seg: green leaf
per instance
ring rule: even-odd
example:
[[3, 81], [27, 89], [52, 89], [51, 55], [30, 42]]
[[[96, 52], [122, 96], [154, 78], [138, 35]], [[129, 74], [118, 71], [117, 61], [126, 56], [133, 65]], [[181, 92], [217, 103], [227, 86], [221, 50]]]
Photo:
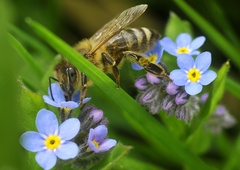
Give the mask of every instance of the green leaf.
[[118, 143], [109, 154], [109, 155], [105, 161], [103, 161], [99, 164], [93, 167], [92, 169], [111, 170], [126, 170], [133, 169], [146, 170], [144, 169], [153, 170], [160, 170], [160, 168], [152, 165], [140, 160], [137, 160], [128, 155], [129, 151], [133, 148], [130, 146], [126, 146], [120, 143]]
[[21, 117], [20, 121], [22, 126], [22, 128], [24, 131], [31, 130], [36, 130], [35, 119], [37, 114], [39, 110], [46, 107], [46, 106], [41, 95], [31, 92], [30, 90], [25, 87], [21, 81], [19, 81], [20, 90], [18, 98], [19, 104], [19, 112], [21, 115]]
[[[22, 133], [28, 131], [37, 131], [35, 123], [36, 116], [39, 110], [45, 107], [45, 105], [43, 101], [42, 96], [39, 95], [34, 93], [29, 90], [19, 81], [19, 87], [18, 102], [19, 107], [18, 111], [20, 115], [20, 125], [22, 132]], [[33, 153], [25, 150], [25, 152], [26, 160], [28, 163], [29, 169], [35, 170], [39, 170], [41, 169], [39, 165], [37, 163], [35, 159], [35, 154], [37, 153]]]
[[62, 41], [45, 28], [36, 22], [30, 19], [27, 19], [27, 23], [31, 26], [32, 29], [38, 33], [41, 37], [45, 41], [61, 54], [65, 57], [72, 63], [80, 70], [86, 74], [108, 97], [120, 107], [115, 109], [122, 110], [122, 113], [127, 121], [138, 134], [142, 136], [147, 142], [153, 146], [154, 150], [154, 154], [163, 155], [161, 154], [172, 155], [169, 157], [169, 161], [179, 164], [183, 165], [187, 165], [193, 169], [212, 169], [202, 161], [199, 157], [190, 152], [185, 148], [184, 144], [180, 142], [177, 138], [170, 134], [168, 130], [147, 113], [140, 105], [121, 89], [117, 89], [115, 83], [105, 74], [101, 71], [95, 66], [69, 46]]
[[192, 35], [192, 31], [191, 24], [189, 22], [181, 20], [175, 13], [171, 12], [170, 15], [170, 17], [167, 23], [165, 30], [165, 36], [172, 38], [174, 40], [175, 40], [177, 36], [181, 33], [185, 32], [190, 34], [191, 35]]
[[130, 146], [126, 146], [120, 143], [118, 143], [112, 150], [104, 161], [100, 162], [98, 165], [93, 167], [92, 169], [103, 169], [101, 170], [115, 169], [113, 168], [119, 166], [119, 162], [122, 158], [126, 156], [126, 154], [133, 148]]
[[223, 95], [225, 87], [225, 84], [228, 72], [230, 68], [230, 64], [228, 60], [226, 63], [225, 62], [219, 71], [218, 71], [216, 80], [214, 81], [213, 86], [213, 87], [209, 96], [206, 102], [206, 103], [201, 110], [200, 114], [200, 118], [203, 121], [211, 115], [214, 111], [217, 105], [221, 99]]

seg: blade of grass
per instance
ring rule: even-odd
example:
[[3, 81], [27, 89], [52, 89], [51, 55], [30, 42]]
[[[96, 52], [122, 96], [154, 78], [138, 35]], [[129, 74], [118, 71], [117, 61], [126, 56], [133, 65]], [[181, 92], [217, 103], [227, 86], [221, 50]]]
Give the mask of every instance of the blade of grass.
[[[219, 29], [221, 29], [221, 30], [225, 35], [227, 37], [232, 41], [232, 45], [235, 45], [235, 48], [239, 48], [240, 44], [239, 40], [237, 35], [238, 35], [233, 28], [229, 21], [230, 21], [227, 17], [227, 13], [226, 15], [227, 10], [224, 9], [220, 4], [218, 0], [212, 0], [210, 1], [206, 0], [208, 1], [203, 1], [204, 5], [207, 9], [209, 13], [211, 13], [212, 16], [211, 16], [216, 24], [217, 24]], [[212, 12], [213, 11], [215, 12]]]
[[[107, 96], [118, 104], [129, 124], [147, 141], [155, 147], [154, 154], [158, 154], [158, 152], [167, 151], [171, 154], [173, 160], [184, 165], [191, 167], [191, 169], [212, 169], [197, 156], [187, 150], [183, 144], [179, 140], [173, 136], [161, 125], [143, 109], [140, 105], [121, 89], [117, 89], [115, 84], [107, 75], [102, 72], [95, 66], [82, 56], [75, 50], [71, 47], [66, 44], [58, 38], [45, 28], [36, 22], [28, 18], [27, 21], [28, 25], [45, 41], [57, 51], [65, 57], [79, 69], [85, 73], [101, 90], [105, 92]], [[162, 144], [163, 148], [160, 148]]]
[[223, 95], [225, 86], [225, 84], [228, 72], [230, 68], [230, 63], [227, 61], [221, 68], [218, 72], [217, 75], [217, 77], [213, 84], [213, 87], [209, 96], [206, 102], [206, 103], [201, 110], [201, 115], [200, 119], [203, 121], [209, 116], [213, 113], [217, 105], [221, 99]]
[[43, 75], [43, 72], [39, 66], [35, 61], [34, 59], [27, 51], [17, 39], [10, 34], [8, 34], [9, 36], [10, 41], [15, 49], [16, 49], [19, 54], [28, 66], [31, 67], [31, 71], [33, 71], [40, 79]]
[[49, 60], [53, 58], [54, 54], [48, 47], [41, 42], [29, 35], [15, 26], [13, 25], [9, 25], [9, 30], [13, 36], [20, 40], [21, 40], [21, 42], [25, 43], [30, 46], [42, 53], [41, 57], [44, 57], [44, 59]]
[[232, 63], [240, 69], [239, 50], [233, 46], [231, 42], [230, 42], [206, 20], [198, 13], [185, 2], [186, 1], [180, 0], [175, 0], [172, 2], [175, 2], [183, 12], [185, 12], [189, 17], [199, 28], [203, 30], [206, 34], [219, 49], [221, 51], [228, 57], [232, 60]]
[[239, 165], [240, 149], [240, 135], [238, 135], [238, 136], [235, 143], [230, 152], [232, 154], [228, 155], [228, 158], [225, 163], [222, 169], [224, 170], [235, 169], [239, 169]]
[[226, 81], [226, 85], [225, 89], [228, 90], [228, 91], [239, 99], [240, 99], [240, 84], [239, 86], [240, 83], [239, 83], [228, 77], [227, 77]]

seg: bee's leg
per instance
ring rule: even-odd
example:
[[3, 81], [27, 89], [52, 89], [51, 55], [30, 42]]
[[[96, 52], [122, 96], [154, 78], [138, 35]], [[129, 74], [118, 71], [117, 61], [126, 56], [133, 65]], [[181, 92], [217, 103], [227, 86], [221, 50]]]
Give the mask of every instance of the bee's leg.
[[83, 73], [81, 73], [81, 80], [82, 78], [81, 82], [81, 86], [82, 88], [81, 87], [80, 100], [80, 105], [83, 106], [83, 101], [84, 99], [87, 95], [87, 78], [85, 74]]
[[103, 60], [112, 66], [112, 70], [114, 78], [115, 78], [118, 89], [120, 86], [120, 75], [118, 67], [117, 69], [116, 61], [111, 57], [105, 53], [103, 51], [102, 56]]
[[170, 80], [171, 82], [172, 80], [165, 71], [165, 70], [161, 65], [157, 64], [151, 63], [144, 54], [134, 52], [130, 51], [126, 51], [122, 53], [124, 54], [124, 56], [129, 60], [138, 64], [143, 67], [146, 71], [150, 73], [160, 77], [164, 77]]

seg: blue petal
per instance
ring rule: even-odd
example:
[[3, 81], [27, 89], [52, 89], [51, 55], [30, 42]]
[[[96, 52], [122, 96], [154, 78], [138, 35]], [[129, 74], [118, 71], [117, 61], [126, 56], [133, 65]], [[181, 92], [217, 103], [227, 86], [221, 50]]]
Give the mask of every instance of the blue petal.
[[200, 53], [200, 51], [190, 51], [192, 52], [188, 53], [189, 55], [194, 56], [201, 54]]
[[204, 52], [199, 55], [197, 57], [195, 61], [196, 68], [200, 70], [202, 72], [206, 71], [210, 66], [211, 64], [211, 53], [209, 52]]
[[71, 100], [72, 101], [77, 102], [75, 103], [80, 103], [80, 91], [78, 91], [78, 92], [74, 94]]
[[100, 125], [96, 127], [93, 132], [94, 132], [94, 140], [98, 142], [101, 142], [106, 138], [108, 131], [107, 127], [104, 125]]
[[177, 53], [176, 54], [177, 46], [176, 45], [170, 38], [166, 37], [164, 38], [160, 41], [161, 47], [162, 45], [163, 50], [167, 51], [168, 53], [175, 56]]
[[90, 150], [95, 152], [96, 154], [98, 152], [98, 148], [96, 148], [96, 145], [91, 141], [93, 140], [88, 139], [88, 146]]
[[98, 151], [99, 152], [104, 152], [109, 150], [110, 149], [114, 146], [115, 146], [117, 142], [115, 141], [117, 140], [111, 139], [107, 139], [105, 140], [101, 143], [99, 148]]
[[91, 97], [87, 97], [89, 98], [84, 98], [83, 100], [83, 104], [84, 104], [91, 100]]
[[54, 101], [48, 96], [44, 95], [43, 98], [45, 103], [46, 103], [55, 107], [60, 107], [60, 105]]
[[90, 141], [94, 140], [94, 129], [91, 128], [89, 132], [88, 140]]
[[190, 95], [195, 95], [201, 92], [202, 90], [202, 85], [199, 83], [193, 82], [191, 82], [185, 85], [185, 91]]
[[135, 70], [142, 70], [144, 68], [139, 65], [135, 63], [132, 63], [132, 69]]
[[186, 73], [181, 70], [177, 69], [179, 70], [174, 70], [170, 73], [169, 77], [172, 79], [174, 84], [180, 86], [184, 86], [187, 82], [188, 81]]
[[155, 63], [159, 63], [161, 60], [163, 53], [164, 49], [162, 48], [158, 51], [159, 52], [155, 54], [157, 54], [157, 59]]
[[72, 118], [68, 119], [62, 123], [59, 127], [59, 136], [64, 140], [70, 140], [74, 137], [76, 136], [80, 129], [80, 121], [76, 118]]
[[38, 133], [36, 132], [28, 131], [21, 135], [20, 140], [20, 144], [27, 150], [33, 152], [38, 152], [38, 151], [42, 150], [45, 145], [45, 141], [43, 137]]
[[78, 155], [79, 151], [79, 149], [76, 143], [69, 141], [66, 142], [60, 145], [57, 149], [55, 153], [57, 156], [59, 158], [63, 160], [71, 159], [76, 157]]
[[182, 54], [178, 56], [177, 59], [177, 63], [180, 69], [186, 71], [187, 71], [192, 68], [193, 68], [194, 64], [194, 60], [193, 57], [187, 54]]
[[207, 72], [203, 72], [205, 73], [201, 75], [200, 83], [203, 85], [207, 85], [211, 83], [217, 76], [217, 75], [214, 71], [210, 70], [205, 71]]
[[54, 151], [49, 150], [45, 150], [45, 151], [38, 152], [35, 157], [35, 158], [38, 163], [43, 169], [48, 170], [54, 167], [56, 163], [57, 159], [56, 155], [52, 152]]
[[158, 40], [156, 44], [151, 50], [144, 53], [145, 55], [150, 56], [154, 54], [157, 56], [156, 62], [154, 63], [159, 63], [162, 57], [163, 51], [164, 51], [162, 47], [161, 48], [160, 39], [159, 42]]
[[191, 36], [187, 33], [181, 33], [181, 35], [180, 33], [176, 39], [177, 48], [178, 47], [189, 47], [190, 44], [192, 40]]
[[59, 103], [59, 104], [61, 108], [68, 108], [72, 110], [73, 109], [77, 108], [79, 105], [79, 104], [73, 101], [66, 101], [68, 102], [64, 101], [62, 102]]
[[57, 131], [58, 127], [58, 121], [56, 115], [52, 112], [48, 110], [44, 109], [41, 109], [38, 113], [36, 119], [36, 126], [39, 132], [42, 134], [46, 135], [46, 136], [54, 134]]
[[200, 36], [200, 37], [195, 38], [192, 42], [190, 46], [190, 49], [193, 50], [200, 48], [202, 46], [206, 39], [204, 36]]
[[[54, 100], [55, 102], [66, 101], [64, 94], [59, 84], [57, 83], [53, 83], [52, 85], [51, 83], [52, 94], [54, 98]], [[51, 96], [50, 87], [49, 89], [48, 87], [48, 93], [51, 98]]]

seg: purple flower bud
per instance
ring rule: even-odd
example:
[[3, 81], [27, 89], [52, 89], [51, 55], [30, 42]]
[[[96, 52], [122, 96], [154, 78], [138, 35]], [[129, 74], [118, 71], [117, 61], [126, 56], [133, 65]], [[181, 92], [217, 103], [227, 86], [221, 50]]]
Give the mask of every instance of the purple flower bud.
[[99, 109], [92, 109], [89, 115], [89, 117], [93, 117], [93, 122], [96, 123], [100, 121], [103, 117], [103, 111]]
[[225, 107], [226, 106], [220, 105], [218, 105], [215, 111], [215, 115], [219, 116], [223, 116], [223, 115], [228, 113], [228, 112]]
[[177, 116], [179, 120], [184, 120], [185, 116], [185, 113], [183, 109], [181, 109], [181, 110], [178, 114]]
[[169, 110], [173, 105], [173, 101], [168, 99], [169, 98], [165, 98], [163, 101], [162, 105], [162, 109], [165, 110]]
[[169, 82], [167, 86], [166, 87], [166, 92], [171, 95], [174, 95], [178, 93], [178, 88], [180, 87], [176, 85], [172, 82]]
[[188, 102], [190, 96], [184, 91], [182, 91], [182, 92], [177, 94], [175, 98], [175, 101], [177, 105], [182, 105]]
[[228, 111], [223, 105], [218, 105], [215, 111], [214, 112], [208, 120], [205, 125], [206, 128], [210, 131], [215, 134], [219, 134], [224, 128], [229, 128], [233, 126], [236, 122], [236, 120]]
[[202, 94], [200, 99], [200, 103], [205, 103], [208, 98], [209, 94], [207, 93], [203, 93], [205, 94]]
[[147, 79], [144, 77], [140, 77], [142, 78], [137, 79], [135, 83], [135, 87], [139, 89], [140, 90], [145, 90], [147, 87]]
[[145, 103], [150, 103], [151, 102], [153, 98], [151, 97], [155, 94], [152, 92], [148, 92], [150, 93], [146, 93], [142, 98], [142, 102]]
[[152, 84], [159, 84], [161, 81], [158, 77], [150, 73], [147, 73], [146, 76], [148, 82]]

